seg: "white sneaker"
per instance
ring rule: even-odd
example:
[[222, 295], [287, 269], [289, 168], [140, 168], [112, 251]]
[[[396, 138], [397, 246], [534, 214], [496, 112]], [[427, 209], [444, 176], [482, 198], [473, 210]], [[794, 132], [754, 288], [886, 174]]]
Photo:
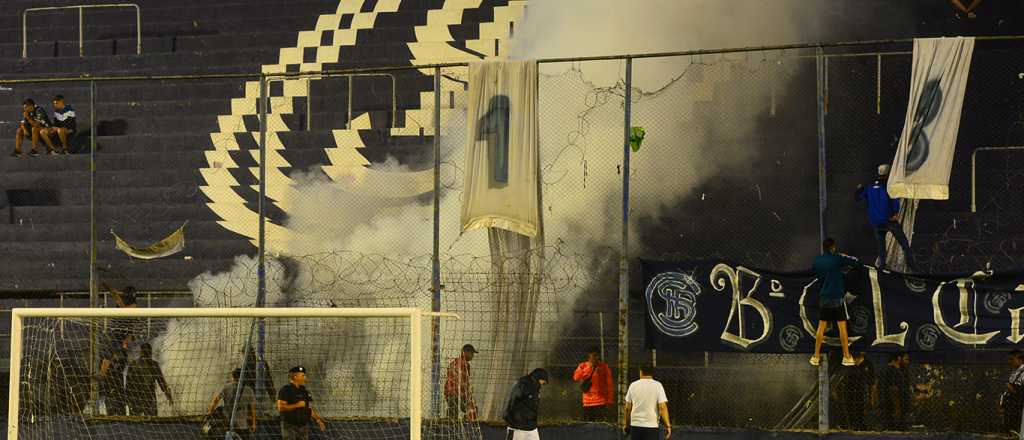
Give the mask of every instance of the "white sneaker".
[[820, 360], [821, 360], [819, 356], [813, 356], [809, 359], [809, 363], [814, 366], [819, 366], [820, 364]]
[[845, 366], [855, 366], [856, 362], [853, 357], [844, 357], [842, 361], [842, 365]]

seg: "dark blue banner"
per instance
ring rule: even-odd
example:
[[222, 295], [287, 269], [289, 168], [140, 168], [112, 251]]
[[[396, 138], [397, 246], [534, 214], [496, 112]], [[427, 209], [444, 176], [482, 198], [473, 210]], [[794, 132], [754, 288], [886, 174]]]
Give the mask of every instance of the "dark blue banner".
[[[649, 349], [680, 351], [730, 351], [783, 353], [812, 351], [819, 313], [819, 283], [813, 273], [785, 273], [745, 267], [731, 262], [701, 261], [670, 262], [642, 261], [647, 345]], [[867, 351], [926, 351], [1022, 348], [1021, 312], [1024, 308], [1024, 274], [979, 273], [972, 275], [918, 277], [880, 271], [867, 267], [846, 273], [846, 304], [852, 349]], [[826, 337], [826, 344], [838, 345], [838, 333], [832, 327]]]

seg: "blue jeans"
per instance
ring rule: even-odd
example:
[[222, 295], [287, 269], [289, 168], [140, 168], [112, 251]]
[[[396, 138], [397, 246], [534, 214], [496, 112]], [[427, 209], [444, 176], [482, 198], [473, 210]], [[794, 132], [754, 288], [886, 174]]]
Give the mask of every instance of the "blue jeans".
[[915, 266], [909, 243], [901, 225], [899, 222], [891, 221], [875, 227], [875, 233], [879, 262], [879, 268], [882, 269], [886, 268], [886, 258], [885, 241], [887, 233], [892, 233], [903, 251], [907, 264], [908, 270]]

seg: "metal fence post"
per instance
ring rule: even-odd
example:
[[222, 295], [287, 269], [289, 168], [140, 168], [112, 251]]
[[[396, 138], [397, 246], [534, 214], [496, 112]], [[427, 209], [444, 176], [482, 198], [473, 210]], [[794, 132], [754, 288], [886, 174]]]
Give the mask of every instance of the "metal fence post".
[[[823, 49], [819, 46], [816, 50], [817, 121], [818, 159], [819, 220], [819, 243], [824, 241], [827, 234], [825, 217], [827, 208], [826, 154], [825, 127], [825, 69]], [[818, 372], [819, 401], [818, 424], [819, 432], [824, 433], [829, 431], [829, 393], [828, 358], [827, 353], [822, 356]]]
[[78, 8], [79, 46], [79, 56], [84, 58], [84, 8], [80, 6]]
[[348, 89], [347, 100], [347, 118], [346, 129], [351, 130], [352, 128], [352, 122], [353, 114], [352, 107], [353, 101], [352, 97], [353, 91], [353, 75], [349, 73], [347, 80]]
[[[433, 144], [434, 159], [433, 192], [433, 232], [432, 255], [432, 312], [441, 312], [441, 287], [439, 254], [440, 224], [440, 136], [441, 124], [440, 117], [441, 71], [440, 67], [435, 67], [434, 76], [434, 96], [433, 127], [434, 131]], [[440, 395], [439, 381], [440, 369], [440, 319], [437, 315], [431, 319], [431, 414], [435, 417], [440, 417], [438, 400]]]
[[627, 56], [625, 68], [624, 113], [624, 142], [622, 171], [623, 175], [622, 200], [622, 211], [621, 252], [619, 265], [618, 332], [619, 346], [618, 353], [619, 359], [617, 421], [624, 424], [622, 411], [626, 388], [628, 383], [629, 351], [628, 337], [629, 315], [629, 299], [628, 246], [629, 214], [629, 178], [631, 107], [632, 59]]
[[[96, 164], [95, 160], [96, 144], [96, 133], [97, 127], [95, 115], [96, 111], [96, 86], [95, 81], [90, 81], [90, 111], [89, 115], [90, 131], [89, 181], [90, 193], [89, 201], [90, 205], [90, 238], [89, 251], [90, 255], [89, 278], [89, 307], [94, 308], [98, 307], [97, 275], [96, 270], [97, 255], [96, 248], [96, 197], [95, 184]], [[96, 412], [98, 414], [99, 393], [96, 368], [98, 355], [97, 324], [95, 320], [90, 320], [90, 399], [94, 403]]]
[[[259, 77], [259, 102], [257, 108], [259, 115], [259, 192], [258, 208], [259, 212], [258, 237], [258, 249], [257, 288], [256, 307], [264, 307], [266, 299], [265, 257], [266, 253], [266, 246], [265, 227], [267, 198], [266, 193], [266, 140], [268, 105], [268, 79], [262, 73]], [[264, 392], [263, 387], [263, 375], [268, 373], [263, 371], [263, 362], [265, 351], [265, 319], [257, 318], [258, 323], [257, 334], [257, 345], [254, 360], [256, 367], [256, 373], [255, 396], [262, 396]], [[249, 355], [247, 346], [242, 358], [245, 365]]]

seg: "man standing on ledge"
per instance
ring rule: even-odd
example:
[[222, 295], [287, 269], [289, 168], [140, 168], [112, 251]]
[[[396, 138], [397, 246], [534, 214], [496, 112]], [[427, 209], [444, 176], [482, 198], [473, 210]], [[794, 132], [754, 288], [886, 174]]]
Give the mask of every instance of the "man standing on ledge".
[[528, 375], [521, 377], [514, 386], [511, 392], [506, 407], [504, 418], [508, 426], [506, 440], [540, 440], [537, 428], [537, 420], [539, 409], [539, 393], [542, 385], [548, 382], [548, 374], [545, 369], [537, 368]]
[[843, 355], [842, 365], [847, 366], [857, 365], [850, 353], [847, 326], [848, 317], [845, 300], [844, 270], [854, 267], [861, 267], [860, 262], [853, 258], [838, 253], [836, 241], [829, 237], [822, 244], [823, 253], [814, 259], [813, 268], [821, 285], [819, 303], [819, 320], [815, 343], [815, 353], [810, 359], [810, 363], [815, 366], [819, 366], [822, 343], [828, 323], [834, 323], [838, 326]]
[[289, 377], [290, 383], [281, 388], [278, 393], [277, 406], [281, 416], [281, 432], [283, 440], [307, 440], [309, 435], [308, 423], [311, 418], [317, 423], [321, 431], [325, 431], [324, 421], [311, 405], [312, 399], [308, 391], [304, 385], [306, 380], [305, 370], [301, 365], [289, 369]]

